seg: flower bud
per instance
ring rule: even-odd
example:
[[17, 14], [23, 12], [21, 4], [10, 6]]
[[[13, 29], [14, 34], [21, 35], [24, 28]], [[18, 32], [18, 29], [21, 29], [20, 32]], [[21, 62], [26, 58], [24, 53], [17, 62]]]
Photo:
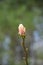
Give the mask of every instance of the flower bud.
[[21, 24], [19, 24], [18, 31], [19, 31], [19, 35], [23, 36], [24, 35], [25, 35], [26, 30], [24, 26]]

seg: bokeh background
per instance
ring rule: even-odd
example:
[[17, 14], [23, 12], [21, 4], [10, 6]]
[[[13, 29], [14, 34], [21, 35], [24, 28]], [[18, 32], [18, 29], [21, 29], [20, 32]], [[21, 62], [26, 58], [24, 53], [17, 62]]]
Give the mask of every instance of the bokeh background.
[[26, 34], [25, 45], [27, 49], [28, 47], [28, 64], [31, 65], [43, 65], [43, 0], [0, 0], [0, 65], [25, 65], [24, 58], [24, 52], [21, 44], [22, 42], [22, 40], [20, 36], [19, 38], [18, 31], [18, 26], [21, 22], [26, 28]]

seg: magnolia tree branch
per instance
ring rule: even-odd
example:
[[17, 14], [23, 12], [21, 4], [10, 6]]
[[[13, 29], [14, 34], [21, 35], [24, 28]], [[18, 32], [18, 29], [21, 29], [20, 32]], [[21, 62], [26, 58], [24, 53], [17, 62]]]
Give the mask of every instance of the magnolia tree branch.
[[26, 48], [25, 45], [25, 38], [26, 28], [22, 25], [24, 24], [19, 24], [18, 31], [19, 35], [22, 37], [23, 41], [22, 45], [24, 50], [25, 56], [25, 61], [26, 65], [28, 65], [27, 54]]
[[23, 43], [22, 43], [25, 55], [25, 61], [26, 65], [28, 65], [27, 54], [26, 48], [25, 45], [25, 37], [22, 37], [23, 41]]

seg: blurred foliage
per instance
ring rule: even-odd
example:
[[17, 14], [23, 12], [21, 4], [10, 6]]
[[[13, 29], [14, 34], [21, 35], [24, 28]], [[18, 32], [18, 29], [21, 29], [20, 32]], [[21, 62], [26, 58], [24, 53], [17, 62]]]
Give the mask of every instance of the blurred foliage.
[[[15, 34], [17, 32], [17, 28], [19, 23], [23, 23], [24, 24], [25, 22], [25, 26], [30, 29], [32, 28], [33, 30], [34, 28], [32, 21], [33, 17], [34, 17], [34, 13], [27, 10], [31, 10], [32, 12], [32, 7], [37, 6], [39, 6], [36, 4], [39, 4], [41, 6], [43, 6], [42, 4], [43, 2], [42, 0], [0, 0], [0, 27], [4, 30], [5, 28], [5, 31], [10, 30], [10, 33], [12, 31], [13, 32], [14, 30]], [[41, 2], [42, 3], [40, 3], [40, 2]]]
[[[17, 33], [18, 35], [18, 25], [21, 23], [23, 23], [28, 31], [29, 30], [31, 29], [33, 31], [35, 28], [33, 24], [33, 19], [35, 14], [36, 16], [36, 13], [32, 11], [32, 7], [36, 7], [36, 6], [40, 8], [41, 7], [42, 9], [43, 5], [43, 0], [0, 0], [0, 40], [2, 41], [4, 37], [4, 33], [5, 34], [8, 32], [10, 35], [12, 39], [11, 48], [12, 49], [10, 53], [11, 55], [12, 56], [13, 56], [14, 50], [14, 46], [16, 42], [13, 41], [15, 40]], [[15, 57], [11, 57], [12, 59], [8, 62], [11, 62], [11, 65], [14, 64], [13, 58]], [[22, 65], [22, 63], [20, 64]], [[13, 51], [12, 52], [12, 50], [13, 50]]]

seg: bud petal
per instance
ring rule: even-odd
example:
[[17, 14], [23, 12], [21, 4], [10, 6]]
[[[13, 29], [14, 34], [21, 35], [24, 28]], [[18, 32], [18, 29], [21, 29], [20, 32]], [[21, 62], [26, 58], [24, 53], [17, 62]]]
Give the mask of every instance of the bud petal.
[[19, 24], [18, 30], [20, 35], [24, 35], [26, 31], [26, 28], [22, 25], [24, 24]]

